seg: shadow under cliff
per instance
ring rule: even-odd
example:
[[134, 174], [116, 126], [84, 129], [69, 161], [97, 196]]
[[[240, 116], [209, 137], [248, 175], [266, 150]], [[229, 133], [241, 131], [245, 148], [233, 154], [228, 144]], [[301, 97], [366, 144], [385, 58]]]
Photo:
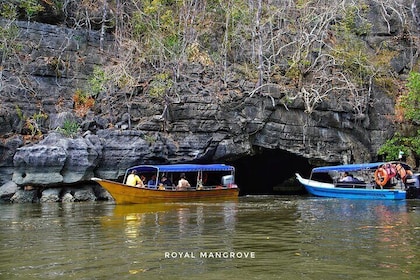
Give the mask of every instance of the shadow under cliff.
[[307, 159], [303, 158], [282, 150], [273, 150], [263, 149], [257, 155], [245, 157], [230, 163], [236, 167], [236, 182], [241, 190], [241, 195], [260, 194], [296, 194], [305, 193], [304, 189], [295, 179], [295, 173], [297, 172], [304, 175], [308, 175], [312, 168]]

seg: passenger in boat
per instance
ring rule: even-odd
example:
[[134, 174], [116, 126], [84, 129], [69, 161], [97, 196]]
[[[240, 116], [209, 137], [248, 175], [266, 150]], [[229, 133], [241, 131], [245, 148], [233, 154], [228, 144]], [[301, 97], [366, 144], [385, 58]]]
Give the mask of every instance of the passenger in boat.
[[177, 190], [185, 190], [190, 187], [190, 183], [188, 182], [184, 173], [182, 173], [180, 177], [180, 180], [178, 181]]
[[338, 181], [341, 182], [353, 182], [355, 181], [353, 175], [348, 173], [349, 172], [344, 172], [343, 177]]
[[128, 176], [126, 182], [127, 185], [132, 186], [144, 188], [144, 186], [143, 182], [137, 174], [137, 172], [138, 171], [134, 170]]
[[173, 187], [173, 184], [171, 180], [169, 179], [164, 175], [163, 175], [161, 179], [161, 184], [166, 187]]
[[151, 188], [155, 188], [157, 183], [156, 180], [156, 175], [152, 175], [151, 179], [147, 182], [148, 187]]

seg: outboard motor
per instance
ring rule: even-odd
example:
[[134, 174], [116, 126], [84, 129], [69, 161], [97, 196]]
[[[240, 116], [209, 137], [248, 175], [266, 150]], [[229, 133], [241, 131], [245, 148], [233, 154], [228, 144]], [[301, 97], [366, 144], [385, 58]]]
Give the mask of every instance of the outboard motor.
[[409, 199], [416, 198], [420, 198], [420, 174], [418, 173], [417, 173], [410, 176], [406, 179], [406, 198]]

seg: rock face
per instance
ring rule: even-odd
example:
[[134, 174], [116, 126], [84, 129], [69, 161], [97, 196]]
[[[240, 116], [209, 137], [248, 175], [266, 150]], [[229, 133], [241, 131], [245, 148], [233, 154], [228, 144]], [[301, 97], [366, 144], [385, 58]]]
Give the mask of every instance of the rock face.
[[17, 148], [21, 147], [23, 144], [22, 138], [18, 136], [14, 136], [9, 138], [0, 140], [0, 145], [0, 185], [5, 183], [9, 181], [12, 177], [14, 170], [13, 158]]
[[[257, 154], [262, 150], [281, 150], [306, 159], [327, 163], [370, 161], [375, 158], [377, 150], [394, 132], [394, 99], [385, 93], [374, 89], [369, 94], [368, 107], [360, 114], [350, 105], [341, 104], [339, 99], [324, 100], [310, 113], [306, 112], [302, 99], [287, 99], [285, 92], [274, 88], [264, 94], [252, 93], [256, 85], [233, 72], [225, 78], [225, 86], [220, 86], [220, 81], [213, 81], [212, 71], [205, 66], [193, 63], [180, 66], [182, 73], [188, 73], [174, 86], [177, 96], [165, 101], [141, 96], [129, 108], [120, 100], [110, 101], [105, 92], [96, 97], [99, 102], [82, 116], [77, 114], [73, 98], [77, 89], [85, 85], [95, 66], [111, 63], [99, 49], [99, 35], [94, 32], [84, 32], [47, 24], [18, 22], [21, 40], [25, 42], [26, 60], [25, 68], [31, 73], [23, 89], [20, 82], [11, 72], [3, 71], [4, 83], [0, 100], [0, 155], [0, 185], [8, 183], [0, 188], [1, 197], [10, 197], [15, 201], [51, 201], [96, 200], [99, 192], [90, 189], [79, 192], [58, 190], [71, 184], [83, 182], [95, 176], [110, 179], [117, 179], [123, 175], [127, 167], [144, 163], [212, 162], [232, 161]], [[386, 22], [372, 20], [374, 31], [365, 40], [374, 47], [391, 42], [399, 31], [397, 22], [389, 31]], [[399, 46], [400, 53], [391, 63], [396, 73], [404, 75], [409, 67], [405, 46]], [[24, 197], [19, 189], [12, 197], [11, 188], [27, 186], [55, 188], [35, 195], [33, 190]], [[79, 132], [72, 135], [66, 135], [58, 130], [69, 120], [78, 124]], [[109, 36], [103, 44], [105, 49], [111, 49], [113, 37]], [[21, 136], [20, 132], [33, 128], [28, 132], [29, 138]], [[114, 114], [104, 113], [112, 105]], [[27, 121], [33, 121], [29, 127]]]
[[58, 133], [50, 133], [45, 139], [34, 145], [25, 146], [17, 149], [14, 158], [14, 167], [13, 181], [19, 185], [43, 185], [66, 184], [87, 180], [94, 176], [93, 171], [97, 164], [101, 155], [102, 145], [97, 136], [88, 134], [84, 137], [75, 139], [63, 137]]
[[[45, 185], [68, 184], [87, 180], [95, 176], [111, 179], [115, 179], [123, 175], [127, 167], [143, 163], [155, 163], [203, 161], [227, 161], [254, 154], [255, 146], [273, 150], [280, 149], [306, 158], [317, 158], [326, 162], [338, 162], [354, 160], [359, 162], [369, 160], [392, 131], [388, 130], [392, 123], [385, 120], [389, 108], [382, 106], [373, 107], [369, 116], [370, 127], [366, 128], [351, 119], [351, 115], [345, 112], [334, 112], [333, 108], [327, 108], [312, 115], [308, 115], [298, 108], [291, 106], [287, 109], [281, 105], [273, 107], [270, 100], [257, 97], [251, 97], [238, 107], [239, 111], [212, 110], [200, 103], [201, 111], [197, 110], [197, 103], [193, 102], [182, 105], [185, 118], [192, 121], [180, 120], [169, 123], [170, 127], [184, 127], [188, 125], [188, 132], [167, 133], [156, 131], [151, 134], [133, 130], [98, 130], [95, 135], [90, 133], [78, 138], [68, 138], [58, 133], [51, 133], [38, 143], [17, 148], [13, 160], [14, 171], [12, 180], [19, 185]], [[194, 115], [207, 114], [211, 120], [194, 121]], [[246, 115], [256, 111], [266, 113], [257, 115]], [[174, 106], [173, 110], [180, 110]]]
[[11, 181], [5, 184], [0, 187], [0, 202], [1, 200], [8, 201], [18, 190], [18, 185], [15, 183]]

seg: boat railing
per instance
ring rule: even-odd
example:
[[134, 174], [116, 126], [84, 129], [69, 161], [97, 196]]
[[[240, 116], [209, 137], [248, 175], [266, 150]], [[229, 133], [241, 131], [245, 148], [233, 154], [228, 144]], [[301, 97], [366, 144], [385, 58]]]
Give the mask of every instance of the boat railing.
[[336, 182], [335, 185], [336, 187], [345, 188], [364, 188], [371, 189], [375, 187], [374, 184], [372, 184], [364, 182], [358, 181], [360, 182]]
[[[226, 189], [231, 188], [230, 186], [214, 185], [210, 186], [192, 187], [191, 187], [184, 189], [189, 191], [200, 190], [209, 190], [222, 189]], [[173, 191], [177, 190], [177, 187], [175, 186], [165, 186], [164, 189], [154, 188], [150, 188], [150, 187], [147, 189], [155, 189], [167, 191]]]

